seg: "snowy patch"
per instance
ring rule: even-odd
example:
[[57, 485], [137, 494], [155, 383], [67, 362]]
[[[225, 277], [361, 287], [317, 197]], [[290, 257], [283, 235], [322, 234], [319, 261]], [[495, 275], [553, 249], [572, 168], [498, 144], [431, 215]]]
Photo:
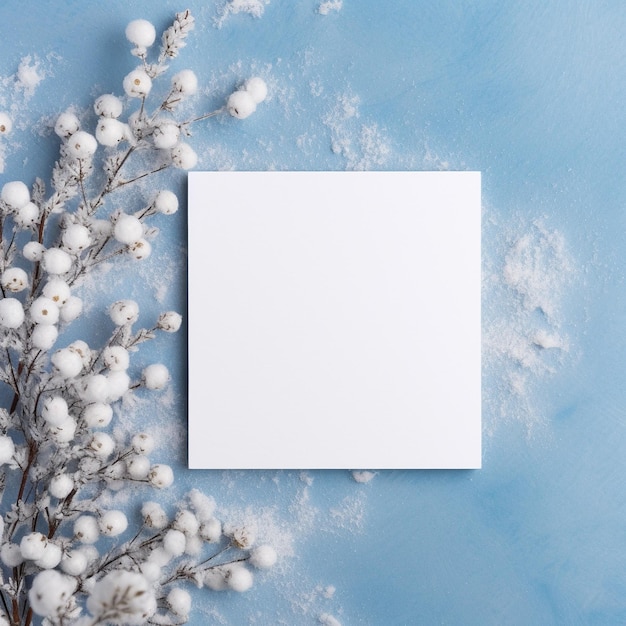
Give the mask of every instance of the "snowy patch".
[[364, 484], [369, 482], [376, 476], [377, 472], [366, 470], [355, 470], [351, 472], [353, 478], [355, 482]]
[[226, 20], [233, 14], [244, 13], [248, 14], [255, 18], [260, 18], [263, 14], [266, 6], [270, 0], [228, 0], [218, 8], [217, 15], [214, 21], [217, 28], [221, 28]]
[[341, 10], [343, 5], [343, 0], [326, 0], [320, 3], [318, 7], [317, 12], [321, 15], [327, 15], [332, 12], [337, 12]]

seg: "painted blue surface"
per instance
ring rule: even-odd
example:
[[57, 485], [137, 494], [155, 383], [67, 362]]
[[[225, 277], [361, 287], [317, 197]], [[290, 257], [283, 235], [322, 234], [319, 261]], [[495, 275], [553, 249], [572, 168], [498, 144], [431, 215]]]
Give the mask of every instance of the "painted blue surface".
[[[562, 296], [557, 329], [569, 337], [570, 352], [552, 361], [553, 373], [532, 373], [525, 395], [514, 397], [502, 379], [502, 370], [485, 362], [484, 468], [474, 472], [382, 472], [369, 484], [359, 485], [346, 472], [310, 472], [310, 487], [297, 472], [227, 474], [184, 471], [184, 346], [181, 337], [147, 349], [140, 357], [147, 362], [164, 349], [176, 373], [176, 402], [166, 417], [182, 437], [165, 447], [164, 458], [179, 469], [172, 501], [194, 485], [212, 493], [225, 508], [260, 506], [293, 541], [295, 553], [245, 595], [197, 593], [193, 624], [206, 624], [213, 609], [231, 624], [313, 624], [328, 611], [344, 624], [613, 624], [626, 622], [626, 394], [623, 375], [626, 356], [624, 273], [626, 81], [626, 8], [619, 2], [412, 2], [345, 1], [340, 11], [317, 15], [318, 0], [272, 0], [259, 20], [245, 14], [231, 15], [219, 30], [212, 24], [218, 8], [211, 2], [189, 1], [199, 26], [174, 67], [191, 67], [213, 91], [200, 95], [198, 109], [220, 106], [224, 95], [250, 73], [266, 75], [273, 95], [248, 121], [214, 120], [197, 128], [192, 141], [202, 158], [198, 167], [252, 169], [434, 168], [473, 169], [484, 171], [484, 253], [495, 273], [500, 272], [508, 244], [527, 232], [536, 217], [563, 236], [574, 270]], [[19, 114], [20, 128], [12, 135], [1, 180], [45, 178], [54, 159], [56, 138], [37, 134], [29, 126], [54, 116], [71, 104], [83, 109], [102, 91], [121, 92], [121, 78], [135, 65], [122, 34], [128, 20], [146, 16], [162, 29], [179, 6], [171, 2], [4, 1], [0, 7], [2, 51], [0, 75], [10, 76], [25, 55], [36, 56], [49, 74]], [[181, 264], [162, 304], [154, 299], [154, 280], [130, 270], [111, 289], [141, 298], [147, 316], [163, 308], [184, 308], [184, 272]], [[151, 263], [178, 261], [184, 244], [184, 215], [165, 223]], [[521, 305], [511, 291], [485, 289], [485, 324], [515, 316]], [[358, 109], [358, 117], [337, 112], [341, 95]], [[326, 598], [315, 587], [336, 586], [334, 597]], [[333, 141], [349, 145], [347, 152], [332, 152]], [[167, 181], [184, 194], [181, 177]], [[142, 423], [161, 427], [146, 413]], [[12, 96], [8, 87], [2, 97], [10, 105]], [[504, 416], [495, 406], [508, 405]]]

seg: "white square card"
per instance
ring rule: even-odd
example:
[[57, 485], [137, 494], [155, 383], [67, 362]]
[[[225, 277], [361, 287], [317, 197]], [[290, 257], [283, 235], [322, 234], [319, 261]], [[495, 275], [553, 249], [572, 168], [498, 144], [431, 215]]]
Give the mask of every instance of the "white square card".
[[193, 468], [238, 469], [325, 468], [478, 468], [481, 464], [481, 361], [480, 334], [481, 260], [480, 254], [481, 220], [480, 172], [192, 172], [189, 176], [189, 465]]

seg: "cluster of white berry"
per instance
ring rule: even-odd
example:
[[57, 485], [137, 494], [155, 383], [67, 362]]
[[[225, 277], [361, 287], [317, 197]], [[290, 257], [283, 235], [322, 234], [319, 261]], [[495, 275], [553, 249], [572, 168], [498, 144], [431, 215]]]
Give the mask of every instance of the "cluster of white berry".
[[[149, 51], [156, 39], [156, 28], [146, 20], [134, 20], [125, 32], [142, 64], [122, 79], [123, 95], [105, 94], [95, 99], [96, 131], [90, 132], [73, 111], [58, 115], [54, 129], [61, 141], [59, 157], [52, 172], [50, 191], [39, 178], [30, 188], [21, 181], [6, 182], [0, 190], [0, 345], [4, 359], [0, 364], [0, 378], [8, 404], [0, 410], [0, 485], [6, 486], [0, 514], [0, 626], [29, 624], [40, 615], [44, 624], [93, 626], [106, 623], [145, 624], [182, 624], [189, 616], [192, 598], [179, 584], [186, 581], [213, 589], [247, 590], [253, 583], [252, 568], [270, 568], [278, 557], [269, 545], [255, 545], [255, 534], [249, 526], [224, 526], [215, 516], [214, 500], [194, 490], [172, 516], [155, 501], [146, 502], [142, 508], [143, 525], [132, 534], [126, 512], [110, 506], [110, 492], [130, 483], [161, 489], [169, 487], [175, 478], [171, 466], [151, 460], [156, 441], [149, 433], [128, 433], [114, 425], [116, 412], [134, 394], [164, 390], [171, 377], [165, 363], [152, 363], [135, 373], [131, 360], [141, 343], [180, 329], [183, 317], [175, 311], [165, 311], [147, 328], [135, 329], [141, 314], [136, 300], [119, 299], [109, 306], [110, 338], [97, 345], [83, 340], [63, 341], [63, 331], [84, 311], [79, 289], [84, 278], [102, 262], [124, 257], [140, 261], [149, 257], [158, 231], [150, 222], [175, 214], [179, 207], [177, 195], [166, 189], [151, 190], [139, 208], [132, 212], [119, 189], [169, 167], [188, 169], [196, 166], [198, 155], [185, 140], [193, 123], [224, 112], [243, 120], [268, 96], [265, 81], [255, 76], [226, 98], [224, 107], [191, 120], [177, 121], [174, 114], [180, 102], [198, 92], [198, 79], [190, 69], [176, 73], [159, 105], [149, 112], [148, 96], [193, 27], [194, 20], [187, 10], [163, 34], [157, 60], [149, 63]], [[11, 131], [11, 119], [0, 112], [0, 136]], [[101, 163], [105, 178], [91, 177]], [[124, 118], [125, 109], [135, 103], [139, 106]], [[123, 542], [126, 532], [134, 537]]]

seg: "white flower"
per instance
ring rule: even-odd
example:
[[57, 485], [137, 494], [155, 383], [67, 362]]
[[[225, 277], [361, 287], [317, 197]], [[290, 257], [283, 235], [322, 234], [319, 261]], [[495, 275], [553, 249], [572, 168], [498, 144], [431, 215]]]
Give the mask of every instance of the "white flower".
[[212, 517], [203, 522], [200, 527], [199, 532], [200, 536], [206, 541], [210, 543], [216, 543], [222, 538], [222, 526], [219, 520]]
[[119, 243], [130, 244], [136, 241], [142, 237], [144, 233], [144, 228], [142, 222], [135, 216], [121, 213], [118, 217], [113, 228], [113, 236]]
[[30, 202], [30, 192], [27, 186], [22, 181], [12, 181], [4, 184], [0, 193], [1, 199], [12, 209], [17, 210], [22, 208]]
[[96, 130], [96, 138], [99, 143], [107, 147], [115, 147], [130, 136], [130, 130], [128, 126], [116, 119], [108, 117], [102, 117], [99, 121]]
[[178, 197], [172, 192], [168, 190], [161, 190], [156, 195], [153, 203], [157, 212], [167, 215], [173, 214], [177, 212], [179, 206]]
[[197, 155], [191, 146], [185, 143], [180, 143], [171, 149], [171, 157], [173, 165], [178, 168], [186, 170], [191, 169], [196, 166], [198, 159]]
[[89, 544], [95, 543], [99, 537], [99, 531], [97, 519], [95, 517], [88, 515], [82, 515], [76, 519], [73, 529], [74, 535], [75, 538], [82, 543]]
[[77, 425], [76, 419], [69, 417], [60, 424], [51, 428], [51, 435], [57, 443], [69, 443], [74, 438]]
[[70, 296], [71, 294], [69, 285], [61, 279], [57, 278], [53, 278], [48, 280], [42, 291], [43, 295], [53, 301], [56, 306], [60, 307], [64, 305]]
[[145, 71], [140, 69], [137, 69], [130, 72], [123, 80], [123, 88], [127, 95], [131, 97], [144, 97], [148, 95], [151, 89], [152, 85], [151, 79]]
[[22, 303], [15, 298], [4, 298], [0, 300], [0, 326], [11, 329], [16, 329], [20, 327], [24, 320], [25, 316]]
[[273, 547], [268, 545], [261, 545], [251, 551], [250, 562], [253, 566], [259, 569], [269, 569], [277, 562], [277, 554]]
[[216, 508], [216, 501], [211, 497], [206, 495], [197, 489], [192, 489], [188, 495], [190, 500], [191, 505], [194, 509], [199, 520], [203, 522], [211, 519]]
[[227, 571], [225, 566], [217, 566], [206, 570], [203, 579], [204, 585], [210, 589], [215, 591], [219, 591], [227, 589], [226, 578]]
[[127, 475], [134, 480], [141, 480], [146, 478], [150, 469], [150, 462], [147, 456], [141, 455], [136, 455], [127, 460], [126, 465]]
[[169, 311], [161, 314], [158, 319], [157, 323], [157, 327], [161, 330], [172, 333], [178, 331], [182, 323], [182, 316], [178, 313], [174, 311]]
[[102, 356], [104, 364], [110, 371], [125, 371], [129, 366], [129, 354], [127, 350], [120, 346], [109, 346], [103, 350]]
[[131, 300], [120, 300], [111, 305], [109, 309], [109, 314], [113, 322], [117, 326], [121, 326], [125, 324], [131, 324], [138, 320], [139, 312], [139, 308], [136, 302]]
[[177, 144], [180, 136], [180, 128], [175, 122], [167, 121], [159, 122], [154, 128], [153, 133], [153, 139], [155, 147], [162, 149], [171, 149]]
[[170, 466], [165, 464], [155, 464], [150, 469], [148, 476], [149, 482], [157, 488], [164, 488], [168, 487], [173, 483], [174, 477], [173, 472]]
[[166, 514], [161, 505], [155, 502], [149, 501], [142, 506], [141, 513], [144, 519], [145, 524], [149, 527], [157, 529], [157, 530], [165, 528], [169, 522]]
[[28, 260], [34, 262], [39, 262], [43, 257], [45, 251], [45, 247], [40, 243], [36, 241], [31, 241], [24, 245], [23, 252], [23, 256]]
[[67, 112], [60, 114], [56, 121], [54, 129], [56, 134], [60, 137], [64, 139], [68, 138], [79, 130], [80, 124], [77, 116], [72, 113]]
[[72, 576], [79, 576], [87, 569], [88, 561], [86, 554], [80, 549], [78, 550], [71, 550], [64, 555], [61, 562], [61, 567], [64, 572]]
[[158, 363], [147, 366], [142, 373], [142, 380], [147, 389], [158, 390], [162, 389], [166, 386], [170, 379], [169, 371], [165, 365]]
[[69, 409], [66, 400], [60, 396], [51, 396], [44, 399], [42, 410], [42, 417], [47, 423], [53, 426], [59, 426], [69, 417]]
[[187, 618], [191, 609], [191, 596], [186, 590], [179, 588], [172, 588], [168, 594], [166, 599], [171, 611], [182, 618]]
[[94, 109], [96, 114], [102, 117], [111, 118], [117, 118], [121, 115], [123, 108], [122, 101], [117, 97], [111, 94], [104, 94], [97, 98], [94, 104]]
[[143, 238], [140, 238], [128, 246], [128, 251], [133, 258], [137, 260], [142, 260], [150, 256], [152, 248], [150, 242]]
[[49, 248], [43, 252], [42, 261], [43, 266], [47, 273], [55, 275], [59, 275], [67, 273], [70, 269], [72, 265], [72, 257], [66, 252], [59, 248]]
[[58, 330], [56, 326], [47, 324], [36, 324], [31, 332], [30, 337], [32, 346], [37, 349], [46, 351], [52, 348], [58, 337]]
[[32, 202], [31, 201], [16, 211], [15, 216], [16, 225], [20, 228], [27, 228], [34, 225], [39, 216], [39, 208]]
[[185, 551], [186, 539], [185, 534], [179, 530], [171, 529], [166, 532], [166, 533], [163, 539], [163, 548], [173, 557], [177, 557], [182, 555]]
[[4, 543], [0, 549], [0, 559], [7, 567], [15, 567], [21, 564], [24, 560], [19, 545], [14, 543]]
[[108, 404], [97, 402], [88, 405], [84, 410], [82, 414], [82, 419], [87, 426], [93, 428], [100, 428], [108, 426], [112, 419], [113, 415], [113, 408]]
[[49, 540], [41, 533], [37, 532], [33, 532], [26, 535], [21, 539], [20, 546], [20, 550], [23, 558], [27, 560], [36, 560], [42, 557], [46, 546]]
[[172, 89], [182, 95], [189, 96], [193, 95], [196, 93], [198, 86], [198, 81], [194, 72], [189, 69], [184, 69], [172, 77]]
[[47, 569], [49, 570], [55, 568], [61, 562], [62, 554], [61, 548], [55, 543], [48, 541], [44, 549], [42, 556], [35, 561], [35, 565], [43, 569]]
[[76, 588], [76, 581], [70, 577], [51, 569], [40, 572], [33, 579], [28, 595], [29, 602], [34, 613], [44, 617], [48, 616], [50, 617], [62, 614], [68, 605]]
[[249, 526], [241, 525], [243, 526], [237, 526], [230, 524], [224, 527], [224, 533], [231, 538], [232, 543], [239, 548], [246, 549], [252, 546], [256, 538], [254, 529]]
[[120, 399], [128, 390], [130, 386], [130, 378], [125, 371], [114, 371], [106, 375], [108, 383], [108, 389], [109, 393], [108, 398], [108, 402], [114, 402]]
[[144, 19], [137, 19], [130, 22], [126, 27], [125, 34], [128, 41], [141, 48], [148, 48], [154, 43], [156, 36], [156, 30], [152, 23]]
[[101, 618], [103, 622], [122, 624], [131, 626], [145, 624], [148, 618], [156, 612], [156, 599], [152, 587], [147, 579], [140, 573], [117, 570], [109, 573], [96, 583], [87, 601], [87, 608], [94, 617]]
[[71, 135], [67, 140], [67, 151], [69, 155], [77, 159], [86, 159], [91, 157], [97, 151], [97, 142], [94, 136], [84, 131], [79, 130]]
[[85, 377], [81, 382], [82, 393], [81, 397], [85, 402], [90, 403], [97, 402], [106, 403], [109, 395], [109, 387], [107, 378], [102, 374], [96, 374]]
[[60, 319], [64, 322], [68, 323], [72, 321], [78, 317], [82, 313], [83, 305], [82, 300], [78, 297], [74, 296], [70, 296], [67, 300], [62, 306], [60, 310]]
[[56, 324], [59, 318], [59, 309], [53, 300], [44, 296], [40, 296], [33, 301], [30, 306], [29, 313], [32, 321], [38, 324]]
[[242, 565], [237, 563], [225, 567], [226, 570], [225, 579], [227, 587], [238, 592], [244, 592], [251, 588], [253, 584], [253, 576], [251, 572]]
[[66, 473], [62, 473], [54, 476], [50, 481], [49, 490], [51, 495], [59, 499], [62, 499], [68, 496], [74, 488], [74, 481], [71, 475]]
[[226, 105], [227, 110], [230, 115], [239, 119], [245, 119], [255, 112], [256, 108], [256, 103], [252, 95], [247, 90], [239, 90], [231, 94], [228, 99]]
[[10, 436], [2, 435], [0, 438], [0, 465], [8, 463], [12, 460], [15, 453], [15, 448], [14, 443]]
[[181, 510], [177, 515], [174, 522], [173, 527], [178, 530], [182, 531], [186, 535], [197, 535], [199, 528], [199, 523], [197, 518], [191, 511], [185, 510]]
[[22, 269], [17, 267], [13, 267], [5, 270], [2, 274], [0, 281], [4, 290], [16, 293], [22, 291], [28, 287], [28, 274]]
[[78, 254], [81, 252], [91, 244], [91, 236], [88, 228], [79, 224], [72, 224], [65, 229], [62, 236], [62, 243], [64, 248], [72, 254]]
[[148, 561], [141, 563], [139, 567], [140, 571], [146, 578], [150, 582], [156, 582], [160, 578], [162, 574], [162, 570], [158, 563], [154, 562]]
[[67, 348], [59, 349], [51, 356], [51, 361], [61, 377], [66, 378], [72, 378], [78, 375], [83, 370], [83, 363], [79, 354]]
[[0, 112], [0, 135], [8, 135], [11, 131], [13, 126], [12, 121], [8, 114], [4, 112]]
[[99, 528], [102, 535], [113, 537], [122, 533], [128, 528], [128, 521], [126, 516], [121, 510], [110, 510], [101, 515], [99, 522]]
[[262, 78], [258, 77], [252, 77], [246, 81], [244, 88], [251, 96], [255, 103], [258, 104], [262, 102], [266, 99], [268, 91], [267, 84]]
[[115, 448], [115, 442], [106, 432], [96, 432], [92, 437], [89, 444], [89, 448], [100, 458], [105, 459], [110, 456]]
[[151, 434], [145, 433], [139, 433], [134, 435], [131, 441], [132, 446], [134, 451], [138, 454], [150, 454], [155, 446], [155, 441]]

